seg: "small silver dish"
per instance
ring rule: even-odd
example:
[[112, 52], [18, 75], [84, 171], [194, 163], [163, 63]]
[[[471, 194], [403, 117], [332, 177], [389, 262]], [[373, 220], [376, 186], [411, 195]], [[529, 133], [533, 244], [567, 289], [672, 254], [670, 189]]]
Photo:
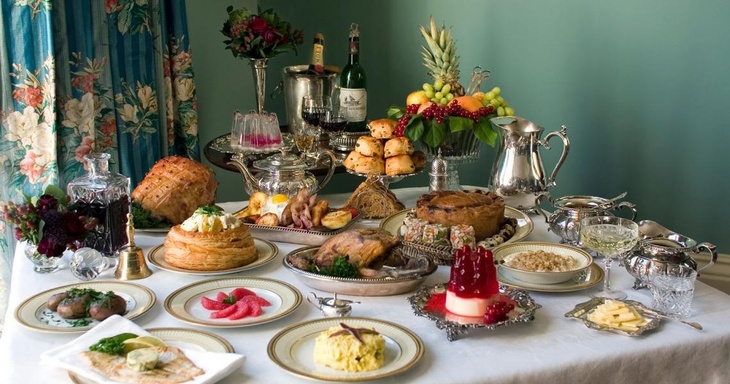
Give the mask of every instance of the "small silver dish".
[[344, 152], [354, 150], [357, 139], [361, 136], [366, 136], [370, 135], [369, 131], [364, 131], [360, 132], [344, 132], [339, 135], [333, 139], [330, 139], [329, 145], [331, 149]]
[[598, 306], [604, 303], [608, 299], [602, 298], [594, 298], [590, 300], [576, 305], [574, 309], [564, 315], [565, 317], [574, 319], [580, 321], [585, 324], [588, 328], [596, 330], [609, 332], [623, 335], [633, 337], [639, 336], [646, 331], [654, 329], [659, 326], [661, 319], [654, 315], [654, 311], [648, 308], [643, 304], [639, 302], [631, 300], [618, 300], [635, 309], [647, 320], [646, 324], [634, 331], [628, 331], [610, 327], [600, 324], [595, 323], [587, 318], [588, 314]]

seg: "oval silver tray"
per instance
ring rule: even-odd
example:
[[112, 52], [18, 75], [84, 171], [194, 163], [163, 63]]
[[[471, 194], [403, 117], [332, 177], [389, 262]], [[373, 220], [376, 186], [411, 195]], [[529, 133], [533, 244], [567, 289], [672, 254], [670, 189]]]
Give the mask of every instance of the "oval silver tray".
[[316, 253], [319, 247], [305, 247], [294, 250], [290, 254], [283, 258], [283, 265], [288, 269], [303, 283], [312, 288], [327, 292], [336, 292], [340, 294], [363, 296], [386, 296], [410, 292], [423, 283], [428, 276], [435, 272], [438, 266], [432, 262], [430, 258], [415, 253], [401, 246], [397, 246], [397, 251], [403, 252], [406, 257], [422, 257], [429, 262], [425, 272], [417, 275], [411, 275], [393, 278], [377, 278], [373, 279], [355, 278], [340, 278], [318, 274], [302, 270], [289, 263], [289, 256], [295, 255], [302, 256]]
[[449, 341], [453, 341], [463, 334], [467, 334], [470, 330], [483, 328], [491, 330], [494, 330], [500, 327], [529, 322], [533, 320], [535, 311], [542, 307], [531, 298], [527, 292], [506, 286], [500, 285], [500, 293], [514, 300], [517, 304], [515, 309], [519, 312], [519, 315], [493, 324], [488, 324], [484, 323], [481, 317], [473, 318], [469, 318], [447, 313], [431, 311], [425, 308], [426, 304], [434, 294], [444, 293], [449, 283], [442, 283], [434, 285], [428, 286], [423, 286], [413, 295], [407, 298], [417, 316], [425, 317], [435, 322], [438, 329], [445, 330]]
[[[247, 224], [253, 237], [277, 242], [292, 243], [306, 245], [320, 245], [329, 238], [337, 234], [344, 232], [357, 222], [362, 216], [358, 214], [348, 223], [342, 228], [334, 230], [326, 230], [304, 229], [293, 228], [278, 226], [277, 227], [252, 224]], [[239, 218], [246, 216], [247, 207], [244, 208], [232, 214]]]

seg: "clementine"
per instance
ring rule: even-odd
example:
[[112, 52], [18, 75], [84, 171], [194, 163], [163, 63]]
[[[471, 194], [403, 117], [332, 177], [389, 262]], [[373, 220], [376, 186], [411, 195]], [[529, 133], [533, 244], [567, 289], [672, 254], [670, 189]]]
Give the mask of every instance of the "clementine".
[[467, 96], [461, 96], [454, 99], [461, 107], [470, 112], [476, 112], [482, 107], [482, 103], [475, 97], [466, 95]]
[[426, 103], [430, 101], [428, 97], [426, 96], [426, 92], [423, 90], [418, 90], [413, 92], [412, 92], [407, 96], [406, 105], [406, 106], [416, 104], [421, 105]]

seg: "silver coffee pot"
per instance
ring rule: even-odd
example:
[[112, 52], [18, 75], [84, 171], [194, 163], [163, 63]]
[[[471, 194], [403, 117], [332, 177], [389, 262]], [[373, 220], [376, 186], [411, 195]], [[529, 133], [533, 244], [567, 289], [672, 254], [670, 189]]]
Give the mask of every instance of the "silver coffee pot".
[[[549, 192], [540, 192], [535, 199], [535, 208], [545, 219], [549, 226], [549, 230], [561, 237], [561, 243], [565, 243], [576, 246], [580, 246], [580, 232], [579, 223], [581, 219], [588, 217], [608, 215], [623, 208], [630, 210], [632, 222], [636, 217], [637, 213], [635, 205], [628, 201], [616, 202], [626, 196], [625, 192], [611, 199], [593, 196], [575, 195], [561, 197], [554, 199], [550, 196]], [[540, 206], [544, 199], [551, 203], [553, 209], [551, 213], [544, 211]]]
[[[563, 125], [560, 130], [548, 133], [542, 141], [540, 137], [544, 128], [526, 119], [516, 117], [497, 117], [490, 120], [493, 125], [499, 129], [501, 139], [489, 182], [489, 188], [505, 199], [506, 204], [527, 212], [535, 212], [535, 198], [536, 194], [547, 191], [548, 187], [554, 186], [556, 175], [565, 160], [570, 147], [569, 139], [566, 132], [567, 128]], [[546, 177], [539, 151], [540, 146], [550, 150], [548, 140], [554, 136], [561, 137], [563, 144], [562, 153], [549, 178]]]
[[[718, 255], [715, 245], [707, 242], [698, 243], [690, 238], [670, 230], [651, 220], [643, 220], [638, 223], [641, 238], [638, 245], [630, 255], [622, 260], [628, 272], [635, 277], [634, 289], [650, 287], [650, 277], [657, 272], [663, 272], [670, 275], [679, 274], [681, 270], [680, 266], [689, 267], [700, 272], [711, 266], [716, 262]], [[710, 261], [703, 267], [698, 269], [698, 263], [690, 256], [704, 251], [710, 253]]]

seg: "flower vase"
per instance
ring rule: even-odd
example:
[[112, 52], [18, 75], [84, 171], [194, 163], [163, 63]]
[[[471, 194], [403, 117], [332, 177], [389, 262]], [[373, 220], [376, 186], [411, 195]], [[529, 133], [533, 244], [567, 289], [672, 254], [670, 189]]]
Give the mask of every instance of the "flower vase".
[[251, 66], [254, 79], [255, 92], [256, 96], [257, 113], [261, 114], [264, 110], [265, 95], [266, 79], [267, 57], [262, 59], [249, 59], [249, 63]]
[[43, 274], [50, 273], [57, 271], [60, 267], [62, 256], [54, 257], [49, 257], [38, 252], [37, 245], [26, 242], [25, 241], [23, 244], [24, 255], [33, 263], [33, 269], [35, 272]]
[[479, 159], [480, 153], [481, 143], [471, 130], [465, 130], [456, 132], [452, 132], [447, 128], [446, 134], [440, 146], [432, 147], [420, 141], [420, 147], [427, 155], [429, 159], [435, 158], [440, 148], [443, 159], [446, 161], [447, 170], [446, 190], [461, 190], [458, 168], [459, 165], [475, 162]]

